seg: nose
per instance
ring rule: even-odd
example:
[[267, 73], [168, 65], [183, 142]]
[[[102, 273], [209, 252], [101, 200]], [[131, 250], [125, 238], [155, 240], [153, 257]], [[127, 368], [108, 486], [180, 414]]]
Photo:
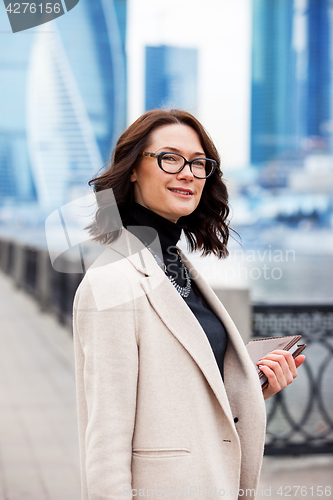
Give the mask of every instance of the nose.
[[194, 178], [193, 174], [191, 171], [189, 163], [187, 163], [183, 169], [177, 174], [176, 175], [177, 179], [193, 180]]

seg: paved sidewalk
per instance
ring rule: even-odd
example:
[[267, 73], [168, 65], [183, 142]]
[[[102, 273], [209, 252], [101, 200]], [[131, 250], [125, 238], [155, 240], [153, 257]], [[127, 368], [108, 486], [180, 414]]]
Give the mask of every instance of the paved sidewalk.
[[10, 279], [0, 274], [0, 460], [0, 500], [80, 500], [80, 481], [76, 411], [73, 349], [70, 332], [60, 326], [52, 316], [41, 314], [35, 301], [23, 292], [15, 289]]
[[[16, 290], [10, 279], [0, 273], [0, 474], [0, 500], [80, 500], [80, 480], [75, 398], [74, 364], [72, 339], [69, 331], [61, 326], [52, 316], [41, 314], [35, 301], [23, 292]], [[279, 500], [289, 496], [295, 499], [319, 499], [322, 485], [322, 499], [333, 498], [333, 455], [295, 458], [279, 458], [265, 457], [258, 495], [258, 500], [266, 499]], [[303, 486], [296, 495], [294, 486]], [[331, 495], [326, 489], [327, 485], [331, 487]]]
[[298, 500], [323, 499], [333, 499], [333, 455], [311, 455], [313, 456], [289, 457], [264, 457], [261, 479], [258, 491], [257, 500], [269, 499], [272, 500], [287, 500], [291, 498]]

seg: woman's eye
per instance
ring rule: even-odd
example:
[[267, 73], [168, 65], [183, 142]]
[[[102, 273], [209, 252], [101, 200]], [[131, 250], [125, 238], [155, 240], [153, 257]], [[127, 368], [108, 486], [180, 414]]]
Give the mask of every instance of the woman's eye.
[[163, 156], [163, 160], [171, 162], [176, 160], [176, 158], [172, 156]]
[[205, 161], [203, 160], [195, 160], [193, 163], [194, 166], [202, 168], [205, 168]]

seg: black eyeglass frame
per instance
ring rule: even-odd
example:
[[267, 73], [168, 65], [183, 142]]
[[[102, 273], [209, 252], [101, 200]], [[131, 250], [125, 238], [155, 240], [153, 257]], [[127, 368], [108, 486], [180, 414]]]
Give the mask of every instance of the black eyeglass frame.
[[[185, 167], [188, 164], [192, 173], [194, 177], [201, 179], [206, 179], [210, 177], [213, 173], [217, 167], [217, 163], [215, 160], [207, 158], [194, 158], [193, 160], [189, 161], [183, 156], [178, 153], [176, 153], [168, 151], [163, 151], [157, 154], [148, 152], [142, 152], [141, 155], [148, 157], [157, 158], [159, 167], [165, 172], [171, 174], [171, 175], [176, 174], [182, 171]], [[169, 172], [163, 169], [162, 164], [162, 157], [166, 154], [174, 154], [183, 158], [184, 162], [183, 166], [178, 170], [174, 172]], [[211, 171], [208, 176], [204, 177], [200, 177], [194, 174], [192, 170], [192, 163], [197, 160], [207, 160], [211, 162], [213, 166]]]

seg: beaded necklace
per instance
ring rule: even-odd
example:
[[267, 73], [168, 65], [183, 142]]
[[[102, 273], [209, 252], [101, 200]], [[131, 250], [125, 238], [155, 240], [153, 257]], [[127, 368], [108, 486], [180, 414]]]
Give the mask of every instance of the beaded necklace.
[[188, 270], [182, 260], [178, 249], [177, 248], [178, 259], [180, 263], [181, 268], [184, 272], [186, 281], [186, 285], [183, 287], [178, 284], [172, 276], [168, 275], [166, 266], [160, 258], [151, 248], [145, 241], [143, 243], [153, 256], [159, 266], [164, 272], [170, 281], [174, 286], [179, 294], [184, 298], [186, 298], [189, 296], [191, 288], [191, 281]]

